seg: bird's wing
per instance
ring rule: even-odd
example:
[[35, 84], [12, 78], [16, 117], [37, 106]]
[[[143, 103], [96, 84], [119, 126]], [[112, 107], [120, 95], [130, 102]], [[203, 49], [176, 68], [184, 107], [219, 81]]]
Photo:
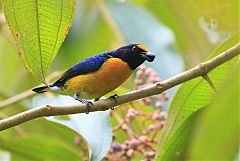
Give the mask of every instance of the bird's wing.
[[64, 84], [67, 80], [76, 76], [84, 74], [93, 72], [98, 70], [106, 60], [112, 56], [107, 53], [101, 53], [103, 54], [96, 55], [88, 58], [80, 62], [72, 67], [64, 73], [60, 79], [55, 82], [52, 86], [56, 86], [60, 87], [65, 85]]

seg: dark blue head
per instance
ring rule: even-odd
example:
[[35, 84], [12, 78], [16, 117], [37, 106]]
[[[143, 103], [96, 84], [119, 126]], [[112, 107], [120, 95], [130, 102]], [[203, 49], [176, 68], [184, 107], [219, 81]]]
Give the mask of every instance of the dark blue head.
[[118, 49], [111, 51], [110, 56], [111, 54], [114, 58], [115, 57], [119, 58], [128, 63], [129, 67], [133, 70], [137, 68], [139, 66], [146, 60], [150, 62], [152, 62], [154, 60], [155, 56], [156, 55], [154, 55], [148, 51], [148, 49], [142, 45], [138, 44], [129, 44], [131, 45], [124, 46]]

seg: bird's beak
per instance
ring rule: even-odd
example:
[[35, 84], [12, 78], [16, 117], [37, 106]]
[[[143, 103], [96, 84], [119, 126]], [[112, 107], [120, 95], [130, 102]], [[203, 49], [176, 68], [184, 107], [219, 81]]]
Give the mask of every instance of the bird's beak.
[[145, 59], [149, 62], [150, 62], [154, 61], [155, 57], [156, 56], [152, 53], [150, 52], [142, 52], [141, 55], [141, 57]]

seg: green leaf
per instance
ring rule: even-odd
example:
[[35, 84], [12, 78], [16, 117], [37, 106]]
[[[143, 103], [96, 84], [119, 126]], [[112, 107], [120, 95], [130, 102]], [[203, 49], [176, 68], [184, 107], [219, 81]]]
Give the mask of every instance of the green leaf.
[[[80, 147], [74, 145], [74, 137], [79, 136], [76, 132], [59, 124], [51, 122], [41, 119], [41, 121], [44, 121], [46, 126], [43, 133], [38, 132], [38, 133], [31, 132], [27, 133], [23, 136], [19, 137], [14, 132], [9, 135], [10, 130], [5, 131], [1, 134], [0, 139], [1, 145], [0, 143], [0, 148], [10, 152], [12, 161], [20, 161], [18, 160], [30, 161], [34, 160], [39, 161], [45, 160], [62, 161], [71, 160], [76, 161], [89, 156], [83, 156], [87, 154], [81, 149], [87, 147], [86, 141], [81, 137], [81, 143]], [[31, 125], [34, 126], [39, 125], [39, 121], [33, 121]], [[38, 126], [38, 129], [43, 128], [40, 126]], [[24, 132], [26, 131], [21, 131]]]
[[195, 125], [192, 128], [193, 132], [190, 143], [187, 147], [186, 160], [191, 161], [198, 160], [211, 161], [215, 160], [228, 161], [232, 161], [236, 158], [239, 148], [239, 129], [238, 125], [239, 119], [239, 87], [240, 69], [238, 64], [237, 69], [232, 72], [224, 82], [210, 105], [205, 109], [201, 113], [195, 121], [197, 121]]
[[[29, 159], [36, 160], [41, 160], [44, 158], [52, 160], [79, 160], [76, 158], [80, 158], [83, 156], [79, 155], [82, 153], [76, 151], [74, 152], [69, 151], [68, 147], [65, 145], [60, 143], [59, 140], [52, 137], [47, 136], [48, 137], [48, 141], [46, 143], [46, 136], [45, 136], [30, 136], [25, 139], [20, 138], [8, 141], [1, 139], [0, 140], [2, 145], [1, 146], [6, 149], [10, 151], [13, 151], [19, 155], [25, 155], [25, 158], [31, 160]], [[27, 152], [27, 148], [30, 151], [32, 152]]]
[[15, 40], [18, 49], [18, 53], [24, 64], [31, 73], [36, 77], [43, 82], [45, 82], [45, 77], [50, 66], [56, 55], [70, 28], [72, 22], [75, 6], [75, 0], [56, 0], [48, 1], [26, 0], [3, 0], [4, 8], [4, 13], [9, 27]]
[[[185, 142], [184, 137], [182, 138], [178, 137], [177, 132], [184, 122], [195, 112], [209, 104], [210, 101], [214, 95], [213, 91], [206, 81], [199, 77], [199, 78], [194, 79], [185, 83], [180, 87], [175, 96], [171, 104], [169, 111], [169, 116], [166, 125], [160, 138], [159, 152], [157, 156], [157, 160], [179, 160], [182, 156], [184, 150]], [[215, 69], [209, 73], [210, 78], [212, 79], [217, 88], [218, 88], [222, 81], [226, 73], [233, 68], [236, 63], [238, 58], [236, 57]], [[218, 47], [212, 55], [220, 54], [222, 50], [226, 50], [236, 44], [239, 40], [238, 35], [236, 35], [231, 38]], [[178, 147], [171, 145], [177, 140]]]
[[[101, 52], [108, 50], [112, 48], [112, 44], [116, 42], [116, 40], [112, 31], [108, 24], [104, 20], [100, 13], [95, 1], [83, 0], [79, 0], [77, 1], [75, 17], [69, 35], [65, 40], [59, 52], [61, 56], [57, 56], [57, 57], [53, 64], [53, 70], [60, 69], [65, 69], [70, 67], [81, 60]], [[101, 39], [101, 41], [98, 40]]]
[[[88, 114], [87, 116], [84, 112], [84, 114], [81, 114], [69, 115], [69, 119], [60, 119], [57, 117], [47, 117], [45, 118], [49, 120], [63, 125], [75, 131], [85, 138], [89, 145], [90, 160], [93, 161], [98, 161], [102, 159], [107, 153], [110, 148], [112, 140], [112, 132], [111, 123], [109, 115], [109, 111], [101, 111], [99, 112], [93, 112]], [[48, 97], [39, 96], [35, 96], [33, 99], [33, 107], [35, 107], [46, 104], [59, 104], [64, 105], [79, 104], [79, 102], [68, 96]]]
[[[146, 3], [142, 4], [173, 31], [176, 37], [179, 47], [184, 55], [183, 55], [186, 65], [191, 66], [195, 65], [209, 54], [216, 45], [220, 44], [224, 40], [228, 38], [233, 34], [239, 31], [239, 26], [235, 24], [237, 23], [239, 24], [238, 17], [239, 19], [238, 12], [239, 4], [238, 0], [216, 0], [208, 1], [194, 0], [196, 1], [188, 0], [183, 1], [181, 0], [170, 1], [150, 0], [142, 0]], [[131, 1], [137, 2], [141, 0], [133, 0]]]
[[199, 16], [200, 18], [199, 8], [196, 6], [195, 1], [185, 0], [183, 4], [181, 0], [169, 1], [163, 1], [153, 0], [148, 2], [146, 5], [154, 15], [171, 29], [174, 33], [176, 37], [178, 47], [182, 52], [185, 63], [188, 66], [193, 66], [205, 57], [206, 57], [205, 53], [208, 54], [213, 49], [213, 45], [209, 42], [207, 36], [201, 28], [199, 24]]

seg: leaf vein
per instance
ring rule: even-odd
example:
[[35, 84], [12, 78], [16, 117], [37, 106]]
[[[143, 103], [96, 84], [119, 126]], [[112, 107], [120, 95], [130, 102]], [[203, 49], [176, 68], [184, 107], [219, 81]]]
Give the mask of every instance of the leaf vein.
[[40, 34], [39, 21], [38, 4], [38, 0], [35, 0], [35, 7], [36, 15], [37, 25], [37, 29], [38, 35], [37, 36], [38, 40], [38, 44], [40, 56], [40, 60], [41, 70], [42, 77], [44, 82], [45, 82], [45, 78], [43, 69], [42, 58], [41, 42], [40, 38]]
[[52, 52], [50, 56], [50, 58], [46, 67], [47, 67], [47, 70], [50, 64], [55, 50], [57, 43], [60, 30], [60, 28], [62, 24], [62, 19], [63, 15], [62, 17], [63, 9], [63, 0], [61, 0], [61, 9], [60, 14], [61, 12], [60, 17], [60, 22], [59, 22], [57, 34], [54, 45]]

